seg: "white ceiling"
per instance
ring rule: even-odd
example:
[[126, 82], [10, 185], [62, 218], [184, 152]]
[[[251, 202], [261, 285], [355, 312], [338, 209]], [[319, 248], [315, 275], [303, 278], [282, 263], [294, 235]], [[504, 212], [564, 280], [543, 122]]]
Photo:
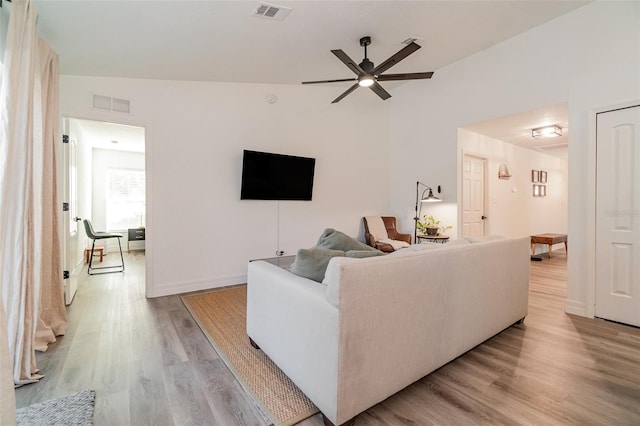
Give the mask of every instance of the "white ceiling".
[[[568, 103], [561, 103], [534, 110], [523, 112], [479, 123], [464, 126], [465, 129], [508, 143], [516, 145], [524, 148], [537, 150], [550, 155], [566, 159], [568, 158], [568, 136], [569, 132], [568, 113]], [[562, 128], [562, 136], [547, 138], [532, 138], [532, 129], [556, 124]]]
[[93, 148], [134, 152], [140, 153], [145, 152], [145, 129], [141, 127], [89, 120], [81, 119], [70, 119], [75, 121], [82, 133], [82, 143], [86, 143]]
[[409, 37], [419, 38], [423, 48], [393, 68], [393, 73], [435, 71], [453, 62], [503, 41], [581, 6], [588, 2], [567, 0], [463, 1], [274, 1], [275, 4], [292, 8], [291, 12], [282, 22], [252, 16], [259, 1], [122, 0], [33, 0], [39, 13], [38, 30], [60, 55], [61, 73], [80, 75], [233, 82], [298, 84], [302, 81], [353, 77], [352, 73], [330, 53], [330, 49], [342, 49], [359, 63], [364, 55], [358, 39], [367, 35], [373, 37], [368, 56], [376, 65], [404, 47], [400, 42]]
[[[358, 63], [364, 55], [358, 39], [368, 34], [373, 39], [367, 55], [376, 65], [405, 46], [400, 42], [409, 37], [417, 38], [422, 48], [388, 71], [393, 73], [435, 71], [434, 80], [438, 78], [438, 70], [460, 59], [492, 46], [584, 5], [590, 1], [555, 0], [469, 1], [277, 1], [269, 3], [292, 8], [290, 13], [282, 22], [253, 16], [259, 1], [158, 0], [32, 0], [39, 13], [38, 30], [59, 54], [62, 74], [140, 78], [256, 83], [298, 84], [302, 81], [353, 77], [352, 72], [331, 53], [330, 49], [342, 49]], [[548, 120], [566, 124], [566, 113], [560, 116], [556, 107], [522, 114], [468, 127], [480, 133], [511, 143], [523, 144], [532, 125]], [[400, 83], [388, 82], [383, 85], [390, 91], [399, 84], [430, 84], [430, 80]], [[338, 83], [337, 87], [346, 89], [350, 83]], [[559, 154], [561, 150], [549, 150], [549, 154]]]

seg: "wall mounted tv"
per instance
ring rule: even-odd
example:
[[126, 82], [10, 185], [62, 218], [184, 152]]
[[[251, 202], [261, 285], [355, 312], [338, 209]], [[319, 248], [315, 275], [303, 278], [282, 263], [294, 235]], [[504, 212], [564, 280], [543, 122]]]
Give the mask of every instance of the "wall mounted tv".
[[315, 158], [301, 157], [272, 153], [244, 150], [242, 175], [241, 200], [289, 200], [310, 201], [312, 197], [315, 163]]

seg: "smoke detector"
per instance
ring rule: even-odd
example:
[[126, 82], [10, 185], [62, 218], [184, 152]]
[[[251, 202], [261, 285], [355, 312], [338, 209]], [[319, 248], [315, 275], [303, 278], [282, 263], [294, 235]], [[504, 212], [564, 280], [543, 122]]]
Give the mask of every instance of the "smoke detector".
[[275, 20], [279, 20], [281, 21], [290, 13], [292, 9], [287, 7], [262, 2], [259, 3], [254, 11], [253, 16], [258, 17]]

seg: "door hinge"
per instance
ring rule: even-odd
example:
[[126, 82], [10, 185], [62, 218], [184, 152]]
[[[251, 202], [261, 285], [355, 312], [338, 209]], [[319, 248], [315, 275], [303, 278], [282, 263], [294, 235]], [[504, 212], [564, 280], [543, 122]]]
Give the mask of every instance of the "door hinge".
[[69, 136], [67, 135], [63, 135], [62, 142], [65, 143], [69, 143]]
[[63, 279], [68, 279], [70, 278], [70, 274], [68, 270], [64, 270], [63, 273]]
[[69, 211], [70, 209], [69, 203], [67, 202], [63, 202], [63, 211]]

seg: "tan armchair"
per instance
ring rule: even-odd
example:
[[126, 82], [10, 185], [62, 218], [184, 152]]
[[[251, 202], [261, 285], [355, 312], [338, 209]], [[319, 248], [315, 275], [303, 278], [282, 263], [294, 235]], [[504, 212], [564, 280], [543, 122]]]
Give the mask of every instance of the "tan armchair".
[[[382, 216], [381, 218], [387, 233], [387, 237], [392, 240], [401, 241], [411, 244], [411, 235], [399, 233], [396, 228], [396, 217]], [[375, 238], [371, 233], [369, 229], [369, 225], [365, 216], [363, 219], [365, 235], [365, 242], [369, 245], [378, 249], [384, 252], [394, 252], [394, 247], [388, 244], [377, 242]]]

